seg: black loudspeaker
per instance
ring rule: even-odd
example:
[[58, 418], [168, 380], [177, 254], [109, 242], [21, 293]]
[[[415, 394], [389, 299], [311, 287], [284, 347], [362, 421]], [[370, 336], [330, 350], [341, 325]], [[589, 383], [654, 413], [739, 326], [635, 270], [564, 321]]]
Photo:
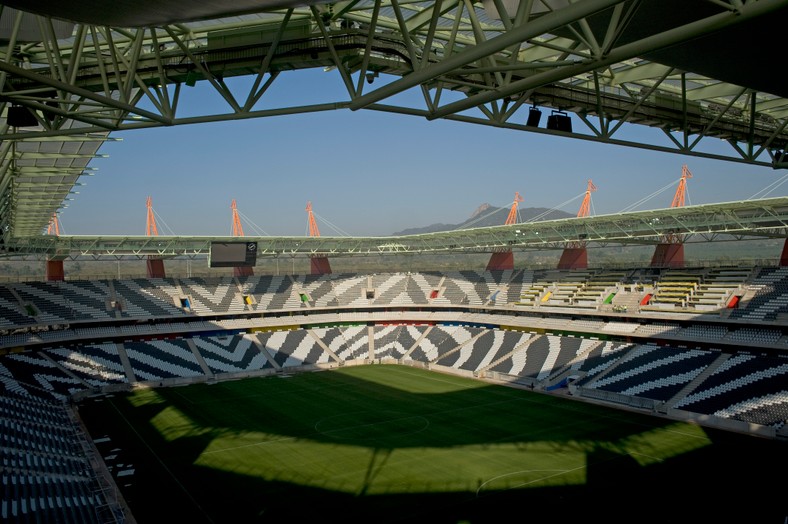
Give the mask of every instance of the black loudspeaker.
[[11, 106], [8, 108], [7, 119], [7, 124], [12, 127], [36, 127], [39, 123], [35, 116], [26, 107], [20, 106]]
[[190, 87], [194, 87], [200, 76], [196, 71], [191, 70], [187, 72], [185, 80], [185, 85]]
[[542, 112], [535, 108], [530, 108], [529, 113], [526, 125], [530, 127], [538, 127], [540, 123], [541, 117]]
[[570, 117], [568, 115], [561, 113], [554, 113], [548, 117], [547, 124], [547, 128], [553, 130], [568, 132], [572, 132], [572, 125]]

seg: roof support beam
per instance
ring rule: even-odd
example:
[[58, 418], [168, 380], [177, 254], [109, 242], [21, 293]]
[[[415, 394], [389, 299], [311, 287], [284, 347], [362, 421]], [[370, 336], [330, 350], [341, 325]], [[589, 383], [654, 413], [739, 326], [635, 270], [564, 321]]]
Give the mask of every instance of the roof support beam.
[[349, 105], [350, 110], [357, 110], [448, 73], [526, 40], [535, 38], [555, 28], [565, 25], [613, 6], [622, 2], [622, 0], [587, 0], [582, 2], [575, 3], [546, 15], [527, 22], [499, 36], [469, 48], [444, 60], [437, 64], [424, 69], [417, 70], [400, 79], [355, 99]]
[[[599, 59], [579, 63], [575, 65], [544, 72], [497, 89], [485, 92], [442, 107], [433, 113], [429, 119], [443, 118], [447, 115], [463, 111], [494, 100], [526, 91], [573, 76], [596, 70], [694, 38], [738, 24], [756, 17], [768, 15], [770, 12], [784, 7], [784, 2], [780, 0], [761, 0], [757, 2], [741, 6], [738, 10], [714, 15], [617, 48], [609, 52]], [[351, 110], [360, 100], [355, 100], [350, 103]], [[508, 35], [507, 34], [487, 42], [495, 41]], [[413, 75], [409, 75], [402, 80], [408, 80]]]
[[[164, 125], [168, 125], [172, 123], [162, 116], [114, 99], [96, 94], [88, 90], [37, 74], [28, 70], [15, 66], [0, 59], [0, 72], [2, 72], [17, 76], [49, 86], [59, 90], [71, 93], [83, 98], [95, 101], [105, 106], [117, 109], [133, 114], [137, 114]], [[50, 109], [54, 112], [57, 112], [55, 107]]]

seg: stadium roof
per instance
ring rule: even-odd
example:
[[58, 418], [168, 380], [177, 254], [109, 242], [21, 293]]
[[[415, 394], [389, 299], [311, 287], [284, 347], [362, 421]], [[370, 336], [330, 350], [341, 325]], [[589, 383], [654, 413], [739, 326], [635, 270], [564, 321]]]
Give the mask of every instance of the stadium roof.
[[[788, 1], [581, 0], [573, 3], [566, 0], [485, 0], [481, 2], [370, 0], [307, 4], [276, 0], [223, 2], [173, 0], [104, 2], [99, 0], [3, 0], [0, 15], [0, 219], [2, 247], [30, 245], [25, 238], [39, 236], [83, 175], [90, 174], [90, 160], [114, 131], [341, 109], [389, 111], [432, 119], [441, 118], [520, 131], [540, 133], [781, 168], [788, 167], [782, 156], [788, 146], [788, 87], [779, 73], [784, 28], [788, 25]], [[278, 75], [304, 68], [335, 69], [347, 89], [348, 98], [327, 104], [264, 108], [258, 104]], [[207, 82], [227, 101], [227, 111], [185, 116], [177, 111], [180, 92], [197, 82]], [[621, 138], [621, 128], [643, 125], [660, 130], [662, 140], [654, 143]], [[397, 105], [391, 100], [405, 90], [421, 87], [424, 98], [419, 107]], [[251, 92], [234, 92], [224, 80], [237, 75], [255, 78]], [[549, 126], [527, 120], [532, 107], [555, 112]], [[730, 144], [729, 154], [711, 153], [703, 146], [710, 141]], [[572, 113], [575, 128], [559, 117]]]
[[448, 252], [485, 253], [503, 250], [532, 250], [561, 249], [570, 243], [580, 241], [598, 246], [615, 245], [644, 245], [660, 243], [669, 236], [684, 242], [707, 242], [723, 237], [730, 240], [759, 237], [788, 238], [788, 197], [775, 198], [603, 215], [582, 218], [578, 217], [422, 234], [381, 237], [306, 237], [248, 236], [240, 237], [182, 236], [108, 236], [42, 235], [20, 238], [16, 247], [26, 253], [46, 255], [50, 259], [67, 259], [88, 255], [94, 258], [142, 257], [194, 257], [211, 255], [211, 243], [253, 243], [258, 257], [362, 256], [366, 255], [443, 253]]

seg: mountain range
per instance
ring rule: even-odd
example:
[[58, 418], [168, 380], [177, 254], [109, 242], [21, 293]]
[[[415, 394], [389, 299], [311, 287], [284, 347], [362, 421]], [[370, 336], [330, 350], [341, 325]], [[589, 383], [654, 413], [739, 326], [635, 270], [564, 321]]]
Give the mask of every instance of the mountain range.
[[[437, 223], [421, 227], [410, 228], [391, 234], [395, 236], [399, 236], [438, 232], [483, 227], [504, 225], [510, 209], [492, 206], [486, 202], [477, 208], [466, 221], [458, 224], [449, 224]], [[535, 207], [518, 208], [518, 222], [526, 222], [536, 220], [552, 220], [572, 217], [576, 215], [559, 210]]]

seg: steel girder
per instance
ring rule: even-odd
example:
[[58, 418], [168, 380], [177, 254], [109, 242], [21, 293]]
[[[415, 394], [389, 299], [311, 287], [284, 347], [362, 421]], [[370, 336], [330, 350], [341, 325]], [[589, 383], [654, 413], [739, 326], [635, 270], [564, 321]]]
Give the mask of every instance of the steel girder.
[[[615, 41], [632, 21], [634, 6], [623, 0], [585, 0], [545, 13], [537, 2], [511, 20], [492, 18], [482, 4], [468, 10], [464, 3], [395, 2], [357, 2], [345, 4], [338, 14], [334, 4], [163, 27], [126, 29], [75, 24], [71, 38], [57, 39], [46, 18], [15, 11], [20, 20], [34, 18], [42, 27], [40, 42], [10, 43], [4, 57], [0, 54], [1, 101], [33, 109], [41, 129], [3, 129], [0, 138], [6, 140], [29, 135], [58, 136], [348, 108], [396, 111], [432, 119], [456, 117], [465, 121], [535, 132], [557, 132], [525, 125], [524, 108], [539, 106], [577, 114], [589, 129], [561, 133], [577, 138], [615, 142], [616, 132], [627, 123], [655, 127], [665, 131], [668, 144], [619, 143], [703, 155], [698, 143], [708, 137], [732, 142], [731, 160], [774, 165], [773, 151], [788, 144], [785, 128], [788, 103], [777, 95], [727, 83], [639, 58], [644, 55], [777, 12], [788, 4], [780, 0], [758, 0], [745, 4], [716, 2], [717, 9], [690, 22], [617, 46]], [[349, 98], [328, 104], [301, 105], [261, 110], [258, 104], [280, 72], [315, 67], [335, 68]], [[185, 117], [178, 114], [183, 85], [205, 80], [226, 100], [226, 113]], [[378, 104], [412, 87], [422, 87], [425, 108]], [[236, 91], [224, 81], [235, 76], [254, 76], [253, 88]], [[610, 22], [603, 35], [588, 26], [601, 17]], [[370, 83], [383, 74], [394, 80], [379, 87], [367, 87], [367, 74]], [[80, 125], [64, 126], [73, 119]]]

